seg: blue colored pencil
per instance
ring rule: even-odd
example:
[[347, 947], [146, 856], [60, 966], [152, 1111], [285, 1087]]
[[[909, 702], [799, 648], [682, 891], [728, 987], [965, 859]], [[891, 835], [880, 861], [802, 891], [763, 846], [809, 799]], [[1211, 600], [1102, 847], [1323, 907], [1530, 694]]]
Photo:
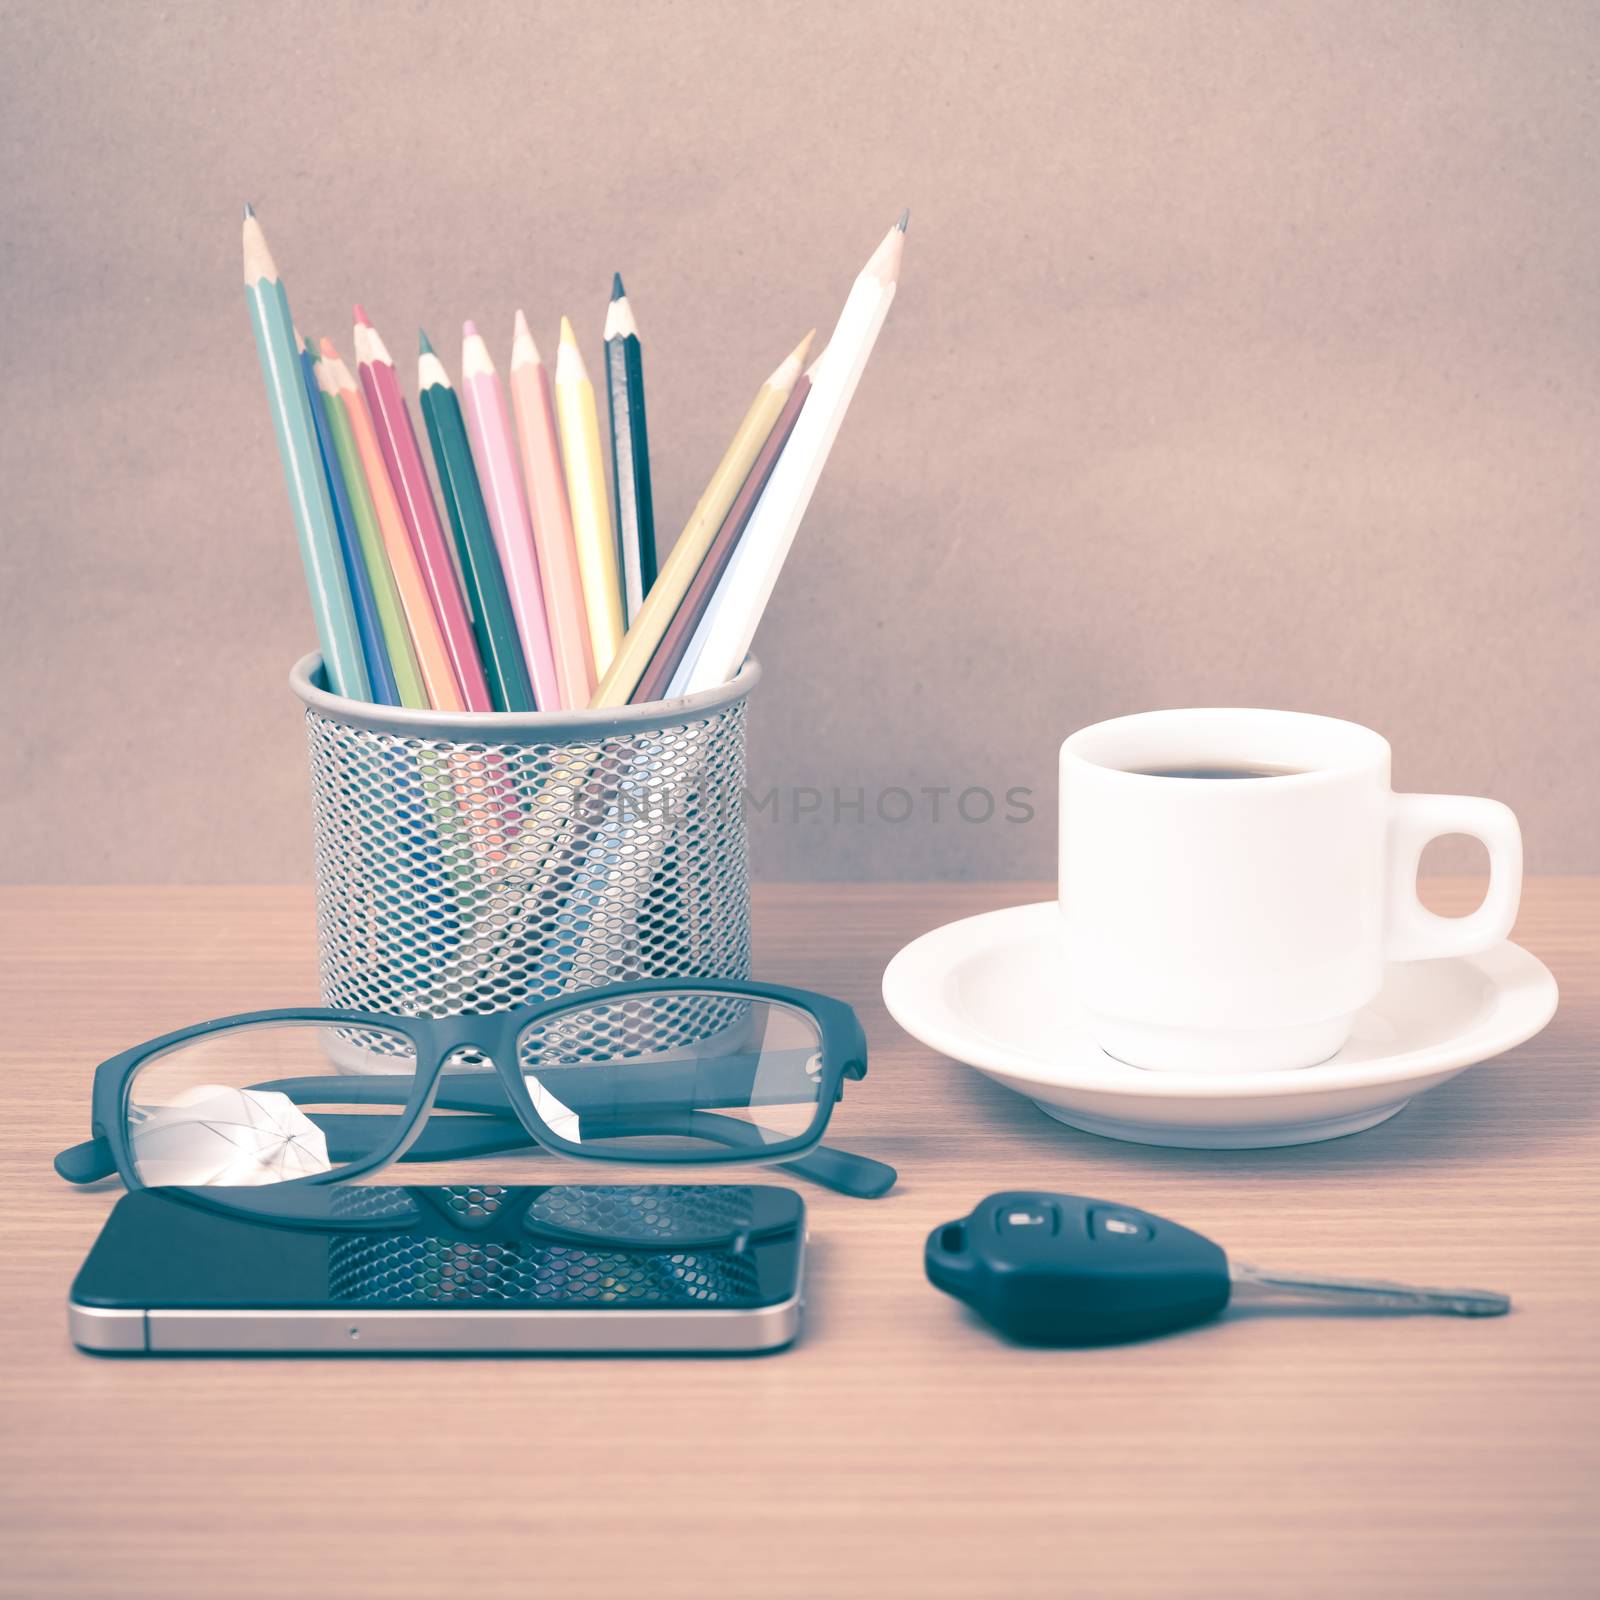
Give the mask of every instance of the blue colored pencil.
[[316, 357], [309, 345], [301, 344], [300, 359], [324, 473], [329, 488], [335, 524], [351, 594], [353, 610], [374, 703], [395, 706], [401, 703], [398, 687], [388, 655], [371, 577], [368, 571], [341, 466], [316, 377]]
[[354, 700], [369, 701], [371, 691], [318, 445], [287, 297], [253, 209], [246, 205], [243, 227], [244, 284], [294, 518], [327, 680], [332, 691]]

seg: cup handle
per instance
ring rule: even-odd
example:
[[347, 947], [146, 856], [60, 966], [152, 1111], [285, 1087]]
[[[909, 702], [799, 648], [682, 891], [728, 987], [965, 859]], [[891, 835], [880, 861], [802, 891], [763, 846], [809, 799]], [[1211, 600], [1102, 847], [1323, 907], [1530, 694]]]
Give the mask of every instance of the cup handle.
[[[1518, 821], [1509, 807], [1492, 799], [1446, 795], [1404, 794], [1391, 796], [1388, 956], [1393, 960], [1406, 961], [1466, 955], [1486, 949], [1508, 937], [1518, 912], [1522, 878], [1522, 844]], [[1487, 891], [1478, 909], [1464, 917], [1442, 917], [1424, 907], [1417, 895], [1417, 874], [1423, 849], [1432, 839], [1451, 833], [1465, 834], [1482, 841], [1489, 855], [1490, 876]]]

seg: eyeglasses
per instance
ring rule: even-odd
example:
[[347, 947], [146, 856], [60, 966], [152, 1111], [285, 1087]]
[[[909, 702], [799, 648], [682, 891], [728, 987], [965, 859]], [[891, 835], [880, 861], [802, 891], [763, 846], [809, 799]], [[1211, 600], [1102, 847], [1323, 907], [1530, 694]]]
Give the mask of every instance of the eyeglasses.
[[642, 980], [490, 1015], [418, 1018], [378, 1012], [310, 1008], [250, 1012], [191, 1026], [119, 1053], [96, 1068], [92, 1096], [93, 1138], [56, 1156], [56, 1171], [74, 1184], [120, 1175], [128, 1187], [317, 1186], [369, 1175], [396, 1161], [451, 1160], [538, 1148], [583, 1160], [672, 1164], [771, 1162], [843, 1193], [872, 1198], [888, 1191], [897, 1174], [883, 1163], [819, 1144], [845, 1080], [865, 1077], [865, 1036], [849, 1005], [809, 991], [733, 980]]

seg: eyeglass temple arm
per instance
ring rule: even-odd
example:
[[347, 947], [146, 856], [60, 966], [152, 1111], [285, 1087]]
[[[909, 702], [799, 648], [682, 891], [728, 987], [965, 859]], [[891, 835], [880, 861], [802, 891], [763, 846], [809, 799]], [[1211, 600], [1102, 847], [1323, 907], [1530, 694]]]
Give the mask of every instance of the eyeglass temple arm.
[[897, 1181], [898, 1171], [888, 1164], [872, 1158], [826, 1145], [818, 1145], [803, 1156], [777, 1164], [783, 1168], [831, 1190], [856, 1198], [878, 1198], [888, 1193]]
[[[116, 1167], [109, 1140], [101, 1135], [58, 1152], [52, 1164], [59, 1177], [75, 1184], [88, 1184], [115, 1175]], [[348, 1103], [404, 1106], [410, 1098], [409, 1090], [386, 1084], [380, 1079], [342, 1078], [338, 1080], [338, 1098]], [[499, 1115], [514, 1115], [497, 1080], [480, 1086], [487, 1093], [445, 1092], [443, 1085], [434, 1102], [440, 1109], [466, 1111], [483, 1110]], [[282, 1092], [295, 1102], [314, 1103], [328, 1098], [330, 1080], [326, 1077], [277, 1080], [252, 1086], [259, 1092]]]
[[[607, 1107], [630, 1101], [651, 1106], [651, 1095], [659, 1095], [670, 1071], [651, 1064], [608, 1064], [602, 1079], [584, 1065], [547, 1069], [538, 1073], [539, 1081], [568, 1107], [581, 1114], [597, 1094]], [[403, 1105], [411, 1098], [406, 1081], [385, 1082], [397, 1073], [368, 1077], [340, 1076], [336, 1096], [329, 1093], [330, 1079], [323, 1076], [275, 1080], [251, 1085], [255, 1092], [280, 1092], [299, 1105], [338, 1101], [358, 1104]], [[441, 1074], [434, 1102], [439, 1109], [503, 1114], [510, 1109], [504, 1086], [497, 1073], [486, 1070]], [[752, 1055], [693, 1065], [697, 1092], [726, 1095], [726, 1103], [742, 1103], [762, 1080], [756, 1076], [760, 1059]], [[790, 1083], [777, 1069], [778, 1057], [768, 1054], [765, 1086], [773, 1102], [780, 1102]], [[789, 1066], [800, 1070], [810, 1053], [795, 1051]], [[844, 1076], [859, 1077], [861, 1072], [846, 1068]], [[686, 1071], [689, 1063], [672, 1064]], [[841, 1083], [835, 1098], [843, 1098]], [[793, 1081], [810, 1084], [804, 1076]]]
[[73, 1184], [86, 1184], [95, 1182], [115, 1175], [117, 1169], [109, 1141], [103, 1137], [98, 1137], [64, 1149], [53, 1158], [54, 1169], [60, 1177]]
[[[670, 1133], [691, 1136], [759, 1152], [768, 1144], [758, 1128], [737, 1119], [701, 1109], [654, 1114], [646, 1124], [628, 1126], [622, 1118], [582, 1118], [583, 1124], [608, 1137]], [[821, 1144], [805, 1154], [775, 1164], [806, 1177], [823, 1186], [859, 1198], [877, 1198], [888, 1192], [897, 1179], [896, 1169], [874, 1159]]]
[[[508, 1108], [503, 1114], [479, 1118], [450, 1117], [430, 1120], [401, 1158], [405, 1162], [451, 1160], [537, 1147]], [[898, 1178], [895, 1169], [874, 1159], [822, 1145], [778, 1165], [827, 1188], [859, 1198], [876, 1198], [888, 1192]], [[685, 1133], [731, 1147], [762, 1148], [765, 1142], [751, 1125], [706, 1110], [650, 1118], [648, 1122], [628, 1123], [620, 1119], [598, 1119], [598, 1125], [606, 1137], [623, 1137], [667, 1133]], [[313, 1114], [313, 1118], [330, 1137], [330, 1155], [337, 1160], [353, 1160], [370, 1151], [373, 1117], [360, 1115]]]
[[[507, 1104], [480, 1117], [448, 1119], [454, 1128], [429, 1122], [403, 1156], [407, 1160], [459, 1159], [522, 1148], [533, 1143]], [[389, 1142], [396, 1118], [311, 1112], [310, 1119], [330, 1137], [330, 1159], [339, 1163], [357, 1160]], [[108, 1138], [98, 1137], [61, 1150], [54, 1158], [53, 1167], [60, 1177], [74, 1184], [89, 1184], [116, 1175], [116, 1163]], [[362, 1103], [384, 1103], [383, 1097], [369, 1093], [344, 1097]], [[394, 1095], [389, 1103], [403, 1104], [405, 1096]], [[469, 1110], [473, 1107], [443, 1106], [444, 1110]]]
[[[427, 1124], [402, 1159], [424, 1160], [455, 1159], [519, 1148], [532, 1143], [502, 1093], [499, 1106], [477, 1104], [478, 1096], [453, 1096], [436, 1099], [436, 1109], [451, 1111], [484, 1111], [482, 1118], [460, 1119], [474, 1125], [461, 1127], [459, 1135], [444, 1127]], [[330, 1157], [338, 1163], [359, 1159], [390, 1141], [396, 1117], [310, 1113], [310, 1120], [338, 1142], [330, 1147]], [[101, 1135], [58, 1152], [52, 1163], [58, 1176], [74, 1184], [88, 1184], [116, 1175], [116, 1163], [109, 1140]], [[340, 1083], [340, 1099], [359, 1104], [405, 1104], [408, 1094], [358, 1081]], [[283, 1080], [255, 1087], [282, 1092], [295, 1100], [298, 1087], [307, 1099], [326, 1098], [326, 1080]]]
[[[897, 1180], [897, 1171], [886, 1163], [821, 1144], [805, 1154], [776, 1164], [831, 1189], [859, 1198], [877, 1198], [888, 1192]], [[649, 1123], [626, 1126], [614, 1115], [601, 1123], [613, 1137], [681, 1131], [729, 1146], [763, 1148], [766, 1142], [752, 1125], [705, 1110], [683, 1112], [651, 1107]], [[508, 1141], [488, 1130], [460, 1130], [466, 1137], [453, 1139], [453, 1130], [430, 1121], [402, 1159], [413, 1161], [455, 1159], [516, 1149], [535, 1142], [525, 1137]], [[440, 1080], [434, 1107], [446, 1111], [475, 1111], [518, 1124], [498, 1076], [485, 1074], [445, 1074]], [[357, 1103], [404, 1104], [408, 1094], [377, 1079], [341, 1079], [340, 1095]], [[657, 1075], [647, 1067], [631, 1073], [620, 1065], [607, 1072], [606, 1099], [613, 1103], [618, 1088], [629, 1080], [648, 1092]], [[571, 1085], [560, 1083], [560, 1098], [585, 1121], [594, 1124], [595, 1116], [585, 1109], [581, 1092], [589, 1075], [582, 1069], [570, 1069]], [[326, 1079], [283, 1080], [257, 1087], [315, 1100], [327, 1093]], [[865, 1074], [864, 1064], [850, 1063], [844, 1075], [857, 1080]], [[693, 1128], [675, 1126], [675, 1118], [695, 1119]], [[549, 1081], [563, 1074], [564, 1068], [543, 1075]], [[365, 1150], [353, 1150], [343, 1159], [353, 1159]], [[313, 1120], [326, 1125], [328, 1118], [313, 1114]], [[732, 1076], [742, 1083], [744, 1074], [735, 1071]]]
[[[462, 1159], [529, 1148], [535, 1145], [505, 1103], [480, 1119], [430, 1119], [401, 1159], [411, 1161]], [[858, 1198], [875, 1198], [887, 1193], [898, 1177], [894, 1168], [873, 1159], [823, 1145], [778, 1165], [823, 1186]], [[602, 1123], [610, 1137], [670, 1132], [690, 1133], [724, 1145], [742, 1147], [764, 1145], [758, 1131], [747, 1124], [705, 1110], [677, 1114], [693, 1124], [667, 1128], [655, 1119], [645, 1126]], [[331, 1138], [330, 1154], [339, 1162], [358, 1159], [389, 1139], [390, 1131], [371, 1116], [313, 1113], [312, 1118]], [[64, 1149], [53, 1160], [58, 1176], [75, 1184], [89, 1184], [115, 1175], [116, 1167], [109, 1141], [101, 1137]]]

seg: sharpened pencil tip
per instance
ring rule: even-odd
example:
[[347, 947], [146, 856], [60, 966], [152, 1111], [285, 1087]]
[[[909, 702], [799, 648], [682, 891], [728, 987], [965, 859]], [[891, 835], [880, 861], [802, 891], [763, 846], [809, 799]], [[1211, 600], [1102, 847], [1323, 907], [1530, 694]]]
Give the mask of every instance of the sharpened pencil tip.
[[560, 342], [564, 344], [576, 345], [575, 333], [569, 319], [563, 315], [560, 325]]
[[372, 325], [362, 305], [358, 301], [353, 308], [355, 321], [360, 325], [366, 327], [371, 327]]
[[434, 349], [425, 330], [419, 330], [419, 354], [434, 354]]
[[474, 320], [468, 318], [463, 325], [463, 338], [472, 338], [478, 336], [479, 331]]
[[336, 348], [330, 338], [324, 337], [319, 342], [319, 350], [322, 358], [330, 361], [338, 358]]
[[256, 213], [252, 204], [248, 200], [244, 202], [243, 213], [244, 219], [248, 220], [254, 217]]
[[611, 299], [615, 300], [624, 298], [626, 293], [620, 273], [614, 273]]
[[541, 359], [524, 312], [519, 308], [515, 314], [512, 354], [512, 363], [513, 367], [539, 363]]
[[903, 235], [907, 230], [909, 221], [910, 211], [909, 206], [902, 211], [896, 226]]

